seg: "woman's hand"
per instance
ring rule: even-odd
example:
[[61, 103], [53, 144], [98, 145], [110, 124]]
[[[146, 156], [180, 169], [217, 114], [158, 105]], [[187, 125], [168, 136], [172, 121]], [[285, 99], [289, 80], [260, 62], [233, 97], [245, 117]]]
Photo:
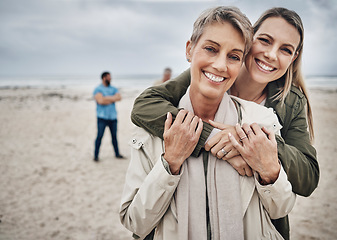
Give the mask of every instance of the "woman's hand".
[[230, 134], [229, 138], [233, 145], [240, 153], [243, 158], [252, 169], [258, 173], [261, 179], [261, 184], [269, 184], [273, 183], [277, 180], [279, 173], [280, 169], [280, 165], [278, 159], [277, 145], [274, 133], [263, 127], [262, 130], [259, 125], [254, 123], [249, 126], [248, 124], [243, 124], [242, 129], [237, 123], [236, 130], [238, 134], [243, 145], [239, 144], [237, 140]]
[[239, 155], [239, 153], [233, 146], [230, 140], [229, 141], [228, 133], [230, 133], [237, 138], [238, 142], [239, 141], [239, 137], [234, 126], [228, 125], [227, 125], [209, 120], [209, 123], [214, 127], [221, 130], [221, 131], [207, 141], [205, 145], [205, 149], [206, 151], [210, 151], [212, 155], [220, 159], [227, 160]]
[[243, 158], [243, 157], [239, 155], [227, 160], [228, 163], [242, 176], [246, 176], [250, 177], [253, 176], [253, 173], [251, 168]]
[[165, 122], [164, 133], [163, 135], [165, 147], [165, 152], [163, 156], [164, 158], [169, 164], [172, 174], [179, 174], [180, 168], [183, 163], [192, 153], [198, 141], [203, 128], [203, 124], [200, 118], [185, 110], [180, 110], [176, 117], [176, 118], [172, 125], [172, 117], [171, 113], [167, 113], [167, 118]]
[[231, 133], [239, 142], [239, 137], [234, 126], [227, 125], [209, 120], [209, 123], [214, 127], [221, 130], [213, 137], [208, 140], [205, 145], [205, 150], [210, 151], [212, 155], [220, 159], [226, 160], [240, 175], [245, 176], [252, 176], [252, 170], [242, 157], [241, 157], [239, 153], [233, 146], [227, 134]]

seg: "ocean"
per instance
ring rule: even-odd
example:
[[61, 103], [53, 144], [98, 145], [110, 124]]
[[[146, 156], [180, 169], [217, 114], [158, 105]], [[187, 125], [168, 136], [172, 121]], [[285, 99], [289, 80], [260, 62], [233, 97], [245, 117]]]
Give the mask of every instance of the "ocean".
[[[77, 88], [92, 89], [101, 83], [101, 80], [99, 76], [40, 76], [14, 77], [10, 77], [0, 76], [0, 89], [3, 88], [73, 88], [73, 87]], [[123, 89], [137, 90], [146, 88], [153, 85], [156, 80], [161, 79], [161, 75], [123, 75], [119, 76], [112, 76], [111, 85]]]
[[[20, 77], [10, 77], [0, 76], [0, 89], [7, 88], [72, 88], [72, 87], [88, 89], [92, 89], [96, 86], [101, 83], [100, 77], [94, 76], [48, 76], [38, 77], [34, 76]], [[111, 85], [115, 86], [121, 89], [140, 90], [152, 86], [155, 81], [161, 78], [161, 75], [121, 75], [117, 76], [112, 76]], [[306, 84], [308, 88], [337, 89], [337, 76], [309, 76], [305, 78]]]

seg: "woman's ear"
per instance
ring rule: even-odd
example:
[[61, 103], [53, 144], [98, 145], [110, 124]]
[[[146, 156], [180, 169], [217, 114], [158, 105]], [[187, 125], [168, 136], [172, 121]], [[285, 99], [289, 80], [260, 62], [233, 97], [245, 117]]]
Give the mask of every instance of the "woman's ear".
[[191, 60], [191, 56], [192, 44], [190, 40], [188, 40], [186, 44], [186, 58], [189, 63]]

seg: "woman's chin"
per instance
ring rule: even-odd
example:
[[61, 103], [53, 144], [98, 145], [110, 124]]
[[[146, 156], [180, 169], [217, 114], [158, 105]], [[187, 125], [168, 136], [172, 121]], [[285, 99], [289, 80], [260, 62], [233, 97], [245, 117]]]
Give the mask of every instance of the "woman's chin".
[[204, 89], [200, 91], [202, 93], [203, 97], [207, 98], [205, 99], [215, 100], [220, 99], [222, 98], [224, 93], [222, 93], [224, 92], [219, 90], [221, 89], [216, 89], [212, 88], [208, 87], [210, 88], [204, 88]]

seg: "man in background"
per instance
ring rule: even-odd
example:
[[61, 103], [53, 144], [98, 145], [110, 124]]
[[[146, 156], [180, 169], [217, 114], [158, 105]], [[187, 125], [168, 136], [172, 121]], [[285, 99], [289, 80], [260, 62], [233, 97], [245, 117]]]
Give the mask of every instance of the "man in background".
[[119, 153], [117, 138], [117, 113], [115, 103], [116, 102], [121, 100], [121, 96], [117, 88], [110, 85], [111, 80], [111, 76], [109, 72], [103, 72], [101, 76], [102, 82], [99, 86], [96, 87], [93, 93], [95, 99], [97, 104], [97, 137], [95, 143], [94, 161], [99, 161], [99, 158], [98, 158], [101, 142], [106, 126], [108, 126], [110, 130], [112, 139], [112, 143], [115, 153], [116, 158], [121, 159], [125, 158]]
[[171, 79], [172, 71], [172, 69], [168, 67], [164, 69], [163, 75], [162, 79], [155, 82], [154, 85], [158, 85], [163, 83]]

